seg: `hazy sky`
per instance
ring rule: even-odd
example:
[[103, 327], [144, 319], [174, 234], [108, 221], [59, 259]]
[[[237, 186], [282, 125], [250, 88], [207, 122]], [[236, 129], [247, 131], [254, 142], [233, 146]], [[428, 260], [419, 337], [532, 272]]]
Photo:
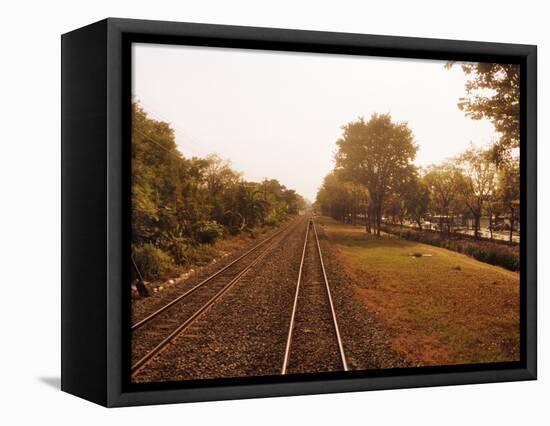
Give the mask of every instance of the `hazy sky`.
[[442, 61], [435, 61], [243, 50], [216, 48], [135, 44], [133, 50], [133, 94], [153, 118], [170, 122], [176, 132], [176, 142], [185, 156], [217, 153], [248, 179], [260, 180], [264, 177], [274, 178], [313, 201], [324, 176], [332, 169], [336, 141], [342, 134], [341, 126], [361, 116], [368, 119], [372, 113], [390, 113], [394, 121], [407, 121], [419, 147], [416, 163], [423, 166], [440, 162], [464, 150], [471, 143], [484, 146], [494, 138], [494, 128], [489, 121], [477, 121], [466, 118], [456, 105], [459, 97], [463, 96], [466, 77], [458, 65], [447, 71]]

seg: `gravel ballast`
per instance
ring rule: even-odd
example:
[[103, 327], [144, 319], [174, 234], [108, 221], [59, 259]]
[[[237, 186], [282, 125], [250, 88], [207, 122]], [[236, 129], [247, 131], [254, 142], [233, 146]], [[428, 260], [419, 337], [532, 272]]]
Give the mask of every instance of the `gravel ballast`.
[[[297, 227], [272, 248], [268, 255], [207, 310], [204, 314], [179, 336], [163, 351], [133, 377], [134, 382], [152, 382], [277, 375], [281, 373], [300, 263], [308, 219], [302, 216]], [[321, 226], [316, 225], [349, 369], [358, 370], [401, 367], [406, 365], [392, 349], [387, 335], [357, 297], [355, 284], [350, 280], [326, 238]], [[317, 248], [312, 239], [308, 244], [304, 268], [304, 283], [303, 292], [296, 318], [298, 332], [293, 337], [288, 368], [288, 373], [300, 373], [332, 371], [343, 371], [326, 298], [319, 262], [313, 261]], [[192, 285], [181, 283], [181, 290]], [[166, 295], [164, 304], [170, 300], [170, 295]], [[221, 261], [213, 269], [221, 269]], [[142, 318], [147, 310], [143, 309]]]
[[290, 315], [294, 294], [294, 288], [300, 260], [295, 254], [300, 251], [305, 231], [306, 218], [300, 218], [297, 228], [276, 245], [260, 264], [255, 267], [238, 282], [184, 333], [174, 340], [172, 345], [154, 359], [133, 378], [137, 382], [166, 381], [213, 378], [267, 375], [279, 374], [282, 365]]
[[313, 227], [309, 225], [309, 230], [297, 303], [294, 326], [293, 326], [289, 360], [287, 373], [292, 374], [339, 371], [343, 369], [343, 364], [341, 359], [324, 278]]

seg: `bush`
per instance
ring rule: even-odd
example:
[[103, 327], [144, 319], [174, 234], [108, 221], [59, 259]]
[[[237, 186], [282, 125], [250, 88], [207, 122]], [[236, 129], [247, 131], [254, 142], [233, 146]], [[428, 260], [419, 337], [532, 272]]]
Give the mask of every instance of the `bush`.
[[266, 226], [276, 226], [280, 224], [281, 222], [282, 221], [273, 215], [269, 215], [263, 222], [263, 224]]
[[196, 241], [201, 244], [212, 244], [216, 242], [219, 238], [223, 236], [223, 232], [224, 230], [223, 226], [219, 224], [215, 221], [200, 221], [193, 225], [192, 232], [194, 236]]
[[240, 213], [230, 211], [226, 211], [223, 215], [221, 221], [230, 235], [236, 235], [241, 232], [244, 225], [244, 219]]
[[207, 244], [196, 246], [194, 247], [190, 246], [187, 248], [188, 262], [190, 264], [199, 265], [199, 266], [207, 264], [214, 258], [218, 256], [218, 253], [214, 246]]
[[520, 264], [519, 257], [512, 255], [508, 253], [501, 253], [497, 255], [495, 263], [507, 269], [514, 271], [519, 271], [520, 269]]
[[148, 243], [134, 246], [133, 251], [134, 260], [141, 274], [145, 280], [158, 280], [165, 279], [178, 272], [178, 269], [170, 255], [166, 253], [159, 248], [151, 244]]

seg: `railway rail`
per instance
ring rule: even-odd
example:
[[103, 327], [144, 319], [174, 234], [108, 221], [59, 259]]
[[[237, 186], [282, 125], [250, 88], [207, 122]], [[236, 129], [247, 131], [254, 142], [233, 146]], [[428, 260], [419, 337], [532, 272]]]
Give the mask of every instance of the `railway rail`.
[[333, 371], [337, 369], [348, 371], [348, 367], [328, 279], [323, 260], [318, 234], [313, 219], [309, 219], [306, 230], [290, 321], [281, 374], [321, 371]]
[[297, 219], [282, 229], [275, 232], [222, 268], [206, 278], [165, 305], [132, 325], [132, 360], [131, 375], [135, 375], [166, 348], [170, 345], [172, 341], [199, 320], [202, 315], [247, 273], [264, 259], [278, 243], [282, 242], [303, 220]]

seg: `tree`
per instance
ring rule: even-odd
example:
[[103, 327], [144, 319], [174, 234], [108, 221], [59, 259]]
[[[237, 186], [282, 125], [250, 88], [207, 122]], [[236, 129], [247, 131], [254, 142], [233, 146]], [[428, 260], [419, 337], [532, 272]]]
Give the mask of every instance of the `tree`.
[[[477, 120], [486, 118], [492, 122], [496, 130], [500, 135], [500, 141], [494, 145], [493, 155], [494, 159], [498, 164], [509, 156], [512, 149], [519, 147], [520, 135], [520, 66], [516, 64], [476, 63], [463, 63], [462, 69], [466, 75], [472, 77], [466, 84], [466, 96], [459, 99], [458, 106], [467, 116]], [[447, 69], [452, 66], [454, 62], [447, 62]]]
[[373, 114], [367, 123], [361, 118], [344, 126], [343, 135], [337, 142], [338, 150], [335, 157], [336, 161], [336, 169], [341, 175], [343, 179], [364, 186], [368, 191], [375, 219], [375, 232], [379, 237], [384, 203], [388, 195], [406, 180], [415, 172], [412, 164], [418, 148], [414, 142], [413, 135], [406, 123], [393, 123], [389, 114]]
[[387, 198], [384, 211], [387, 217], [391, 218], [392, 225], [393, 224], [399, 223], [402, 227], [403, 223], [405, 214], [405, 206], [404, 199], [397, 193], [390, 193]]
[[412, 180], [403, 198], [407, 215], [415, 222], [420, 230], [422, 230], [422, 221], [428, 212], [430, 200], [430, 193], [428, 185], [426, 183], [424, 178], [417, 177]]
[[173, 213], [177, 208], [177, 193], [180, 189], [178, 181], [178, 171], [187, 169], [187, 164], [177, 149], [174, 139], [174, 132], [166, 123], [150, 120], [145, 112], [139, 104], [133, 104], [132, 159], [132, 218], [133, 224], [132, 235], [133, 241], [141, 243], [153, 242], [162, 237], [164, 227], [175, 224]]
[[480, 221], [485, 205], [490, 201], [494, 194], [496, 189], [496, 165], [492, 160], [491, 151], [472, 147], [457, 158], [457, 163], [463, 172], [459, 188], [464, 201], [474, 218], [474, 233], [476, 238], [479, 238]]
[[429, 192], [426, 186], [421, 183], [417, 170], [407, 175], [405, 179], [398, 183], [392, 192], [389, 194], [385, 211], [387, 215], [391, 217], [393, 223], [399, 222], [401, 229], [405, 219], [414, 220], [421, 230], [422, 228], [421, 224], [424, 216], [427, 212], [429, 201]]
[[510, 217], [509, 243], [513, 243], [513, 232], [516, 220], [519, 213], [520, 203], [520, 177], [519, 162], [517, 158], [507, 163], [499, 169], [498, 177], [499, 189], [499, 195], [498, 197], [501, 201], [505, 210], [509, 213]]
[[499, 195], [495, 190], [488, 198], [485, 204], [485, 209], [487, 214], [489, 218], [489, 223], [490, 239], [493, 240], [494, 236], [495, 223], [497, 222], [498, 218], [502, 211], [502, 204], [499, 199]]
[[327, 215], [337, 220], [339, 220], [345, 223], [347, 219], [351, 204], [352, 196], [347, 185], [342, 181], [337, 173], [333, 171], [324, 178], [323, 184], [317, 194], [317, 204], [319, 205], [322, 214]]
[[263, 199], [262, 192], [257, 185], [248, 183], [243, 181], [238, 187], [237, 196], [238, 210], [239, 212], [245, 220], [245, 226], [250, 229], [261, 223], [265, 217], [267, 212], [269, 209], [269, 202]]
[[229, 190], [237, 185], [241, 179], [240, 175], [231, 169], [231, 165], [228, 161], [221, 159], [218, 155], [212, 154], [205, 158], [205, 164], [203, 172], [203, 178], [206, 185], [206, 189], [208, 193], [208, 201], [210, 213], [210, 217], [218, 222], [222, 220], [226, 211], [231, 209], [231, 196], [228, 197]]
[[441, 164], [429, 166], [425, 175], [424, 180], [429, 190], [430, 196], [430, 202], [432, 213], [436, 213], [439, 219], [439, 231], [443, 232], [445, 221], [447, 232], [450, 232], [453, 217], [460, 209], [458, 194], [459, 187], [462, 177], [460, 171], [455, 165], [450, 162], [446, 162]]
[[371, 233], [370, 218], [369, 205], [370, 203], [368, 195], [368, 192], [365, 187], [361, 185], [354, 182], [345, 182], [346, 189], [350, 195], [351, 199], [351, 224], [355, 226], [357, 223], [357, 217], [361, 214], [365, 215], [366, 221], [366, 229], [368, 233]]
[[305, 203], [304, 199], [292, 189], [287, 188], [274, 179], [266, 180], [266, 184], [245, 181], [231, 167], [230, 163], [213, 154], [204, 158], [184, 158], [176, 145], [174, 132], [169, 123], [151, 119], [138, 102], [132, 104], [132, 165], [132, 234], [132, 252], [136, 264], [145, 279], [158, 279], [167, 274], [176, 274], [181, 266], [202, 261], [198, 247], [203, 244], [212, 244], [226, 233], [235, 234], [265, 223], [276, 224], [297, 213]]

